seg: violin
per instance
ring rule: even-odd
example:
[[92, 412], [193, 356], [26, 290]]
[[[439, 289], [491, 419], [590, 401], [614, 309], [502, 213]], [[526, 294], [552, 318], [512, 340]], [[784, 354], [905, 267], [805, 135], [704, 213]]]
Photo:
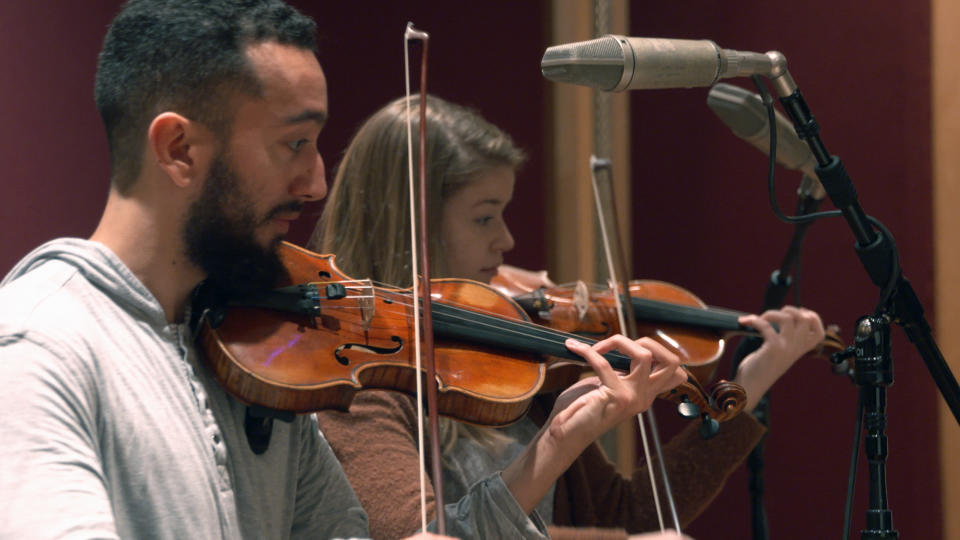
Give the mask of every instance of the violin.
[[[334, 255], [321, 255], [284, 242], [277, 251], [286, 273], [277, 289], [205, 309], [199, 338], [205, 361], [223, 387], [245, 403], [279, 411], [310, 412], [328, 408], [346, 410], [356, 391], [371, 388], [398, 390], [414, 396], [417, 376], [414, 357], [411, 290], [378, 286], [369, 281], [349, 278], [336, 267]], [[546, 356], [586, 363], [563, 344], [570, 337], [591, 344], [592, 340], [532, 323], [523, 307], [492, 287], [466, 279], [438, 279], [431, 282], [433, 327], [436, 338], [434, 351], [438, 384], [437, 412], [460, 420], [490, 426], [508, 425], [521, 417], [546, 380]], [[701, 415], [716, 422], [734, 417], [746, 404], [743, 389], [729, 382], [706, 392], [692, 376], [684, 384], [659, 396], [682, 405], [692, 415]], [[614, 351], [603, 355], [616, 370], [629, 371], [630, 357]]]
[[[727, 337], [738, 334], [754, 336], [760, 334], [754, 329], [740, 324], [737, 319], [746, 313], [733, 310], [710, 307], [688, 290], [670, 283], [654, 280], [631, 280], [629, 284], [629, 303], [636, 317], [638, 335], [651, 337], [679, 356], [683, 365], [699, 380], [710, 380], [723, 353]], [[536, 323], [560, 330], [598, 339], [620, 332], [615, 298], [612, 289], [595, 285], [589, 286], [580, 280], [572, 285], [550, 286], [534, 288], [523, 279], [524, 274], [512, 270], [496, 274], [491, 282], [491, 286], [513, 298]], [[825, 356], [831, 351], [842, 351], [845, 347], [834, 324], [826, 329], [826, 338], [810, 354]]]

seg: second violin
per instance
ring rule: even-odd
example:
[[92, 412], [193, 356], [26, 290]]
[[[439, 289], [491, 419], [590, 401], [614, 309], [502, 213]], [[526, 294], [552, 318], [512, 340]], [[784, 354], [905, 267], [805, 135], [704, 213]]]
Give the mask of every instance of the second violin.
[[[629, 283], [629, 304], [635, 313], [639, 335], [653, 338], [665, 345], [681, 358], [681, 362], [701, 381], [710, 380], [724, 351], [726, 338], [735, 335], [757, 335], [758, 331], [739, 323], [737, 319], [747, 313], [722, 308], [710, 307], [690, 291], [674, 284], [655, 280], [634, 280]], [[560, 330], [598, 339], [620, 331], [616, 311], [616, 303], [611, 289], [578, 281], [571, 285], [556, 285], [534, 288], [515, 279], [513, 272], [502, 272], [493, 278], [491, 286], [514, 298], [531, 317], [534, 322]], [[808, 354], [820, 355], [841, 350], [845, 347], [837, 334], [836, 327], [832, 326], [827, 330], [825, 339]], [[628, 301], [622, 297], [624, 305]]]

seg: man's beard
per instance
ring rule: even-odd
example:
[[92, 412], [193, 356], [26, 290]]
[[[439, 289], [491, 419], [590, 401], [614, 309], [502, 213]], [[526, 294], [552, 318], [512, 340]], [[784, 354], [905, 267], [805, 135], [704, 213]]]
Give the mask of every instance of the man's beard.
[[255, 215], [254, 202], [240, 190], [238, 177], [228, 165], [222, 153], [215, 157], [199, 198], [190, 206], [183, 230], [183, 237], [188, 259], [207, 274], [206, 284], [217, 297], [222, 299], [242, 297], [254, 292], [265, 290], [274, 286], [285, 271], [276, 251], [282, 237], [277, 237], [266, 247], [257, 244], [256, 228], [281, 211], [299, 210], [301, 203], [294, 201], [275, 208], [259, 221]]

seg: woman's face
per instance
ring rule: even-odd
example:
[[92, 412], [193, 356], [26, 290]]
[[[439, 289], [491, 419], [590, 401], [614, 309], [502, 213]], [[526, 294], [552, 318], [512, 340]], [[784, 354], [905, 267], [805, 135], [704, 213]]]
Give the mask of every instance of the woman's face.
[[514, 241], [503, 218], [503, 212], [512, 197], [515, 180], [514, 170], [506, 165], [478, 173], [458, 189], [448, 196], [443, 206], [441, 227], [442, 244], [450, 277], [465, 278], [488, 283], [497, 272], [497, 267], [503, 263], [503, 253], [513, 248]]

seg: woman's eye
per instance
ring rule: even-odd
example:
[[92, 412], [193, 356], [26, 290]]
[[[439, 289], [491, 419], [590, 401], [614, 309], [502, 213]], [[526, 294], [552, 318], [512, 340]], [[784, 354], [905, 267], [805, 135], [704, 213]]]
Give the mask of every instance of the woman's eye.
[[493, 216], [485, 216], [477, 218], [476, 217], [475, 222], [479, 225], [485, 225], [487, 224], [493, 220]]

